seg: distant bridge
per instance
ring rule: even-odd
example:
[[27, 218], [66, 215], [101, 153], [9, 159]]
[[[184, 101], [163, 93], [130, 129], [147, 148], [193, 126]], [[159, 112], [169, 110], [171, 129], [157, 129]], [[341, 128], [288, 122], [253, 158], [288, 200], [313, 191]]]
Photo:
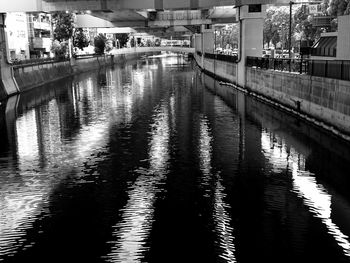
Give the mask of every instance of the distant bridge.
[[115, 49], [110, 53], [113, 54], [122, 54], [139, 53], [154, 52], [161, 51], [165, 51], [179, 53], [192, 53], [192, 55], [195, 51], [195, 49], [194, 48], [175, 46], [171, 47], [167, 46], [160, 46], [158, 47], [143, 47]]

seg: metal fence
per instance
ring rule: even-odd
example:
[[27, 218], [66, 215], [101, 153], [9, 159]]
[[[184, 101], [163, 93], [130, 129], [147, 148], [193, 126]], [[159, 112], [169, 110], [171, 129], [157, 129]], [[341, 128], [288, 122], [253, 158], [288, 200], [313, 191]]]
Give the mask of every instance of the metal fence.
[[17, 60], [13, 60], [11, 61], [11, 65], [15, 66], [20, 65], [18, 66], [27, 65], [31, 65], [42, 64], [56, 62], [60, 62], [70, 60], [66, 58], [37, 58], [35, 59]]
[[343, 80], [350, 80], [350, 61], [338, 60], [326, 60], [294, 59], [265, 58], [259, 57], [247, 57], [246, 64], [247, 67], [255, 67], [263, 69], [269, 69], [282, 71], [295, 72], [302, 74], [307, 74], [313, 76], [317, 76], [321, 77], [338, 79]]
[[238, 57], [236, 56], [220, 54], [205, 53], [205, 58], [213, 59], [223, 61], [235, 63], [237, 62]]

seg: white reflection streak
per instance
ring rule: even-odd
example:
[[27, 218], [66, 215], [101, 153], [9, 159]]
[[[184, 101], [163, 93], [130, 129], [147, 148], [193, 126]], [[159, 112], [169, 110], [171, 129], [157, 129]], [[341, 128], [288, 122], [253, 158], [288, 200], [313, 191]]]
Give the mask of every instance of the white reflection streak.
[[176, 122], [175, 105], [175, 97], [173, 93], [170, 98], [170, 105], [171, 119], [172, 127], [172, 131], [175, 131], [176, 127]]
[[147, 250], [145, 245], [152, 227], [154, 208], [153, 204], [159, 191], [158, 186], [165, 177], [167, 172], [167, 168], [169, 157], [169, 141], [170, 133], [168, 112], [167, 108], [164, 104], [160, 109], [154, 120], [151, 137], [149, 155], [150, 165], [149, 170], [141, 168], [135, 171], [140, 174], [129, 192], [129, 199], [126, 205], [122, 210], [122, 221], [117, 224], [114, 228], [113, 234], [117, 239], [113, 244], [111, 251], [107, 256], [107, 260], [111, 262], [141, 262], [142, 258], [142, 252]]
[[136, 72], [133, 76], [134, 76], [134, 80], [133, 85], [135, 88], [135, 84], [137, 85], [139, 92], [140, 97], [144, 97], [143, 96], [145, 85], [145, 75], [144, 71], [140, 72]]
[[[75, 94], [79, 93], [81, 98], [84, 97], [94, 106], [94, 111], [101, 114], [88, 124], [82, 124], [79, 132], [73, 140], [63, 142], [59, 132], [61, 128], [57, 103], [54, 100], [48, 103], [47, 112], [42, 114], [41, 119], [42, 127], [41, 138], [38, 137], [37, 119], [35, 109], [30, 110], [16, 120], [16, 136], [18, 147], [18, 154], [19, 164], [18, 178], [11, 179], [1, 175], [0, 180], [0, 221], [0, 261], [2, 256], [12, 254], [16, 252], [26, 240], [23, 237], [27, 234], [25, 230], [31, 228], [31, 224], [35, 221], [46, 203], [51, 191], [61, 178], [56, 175], [64, 175], [65, 172], [79, 167], [97, 150], [101, 150], [108, 144], [109, 124], [107, 120], [110, 116], [110, 109], [111, 105], [107, 103], [100, 105], [96, 103], [93, 104], [95, 94], [84, 95], [83, 88], [75, 92]], [[39, 167], [39, 142], [43, 144], [43, 153], [47, 161], [47, 167]], [[87, 79], [89, 93], [94, 91], [92, 84], [91, 79]], [[113, 91], [111, 101], [116, 101], [119, 94]], [[114, 124], [118, 124], [123, 122], [123, 118], [118, 118]], [[121, 116], [125, 113], [121, 111], [116, 115]], [[15, 174], [17, 171], [7, 171], [11, 174]], [[132, 102], [131, 100], [128, 107], [132, 108]], [[56, 176], [46, 176], [53, 173]], [[74, 104], [78, 102], [73, 101]]]
[[288, 162], [292, 169], [293, 185], [293, 189], [304, 202], [307, 207], [309, 207], [310, 211], [318, 217], [326, 226], [329, 232], [335, 239], [339, 246], [341, 246], [346, 256], [350, 257], [350, 244], [346, 235], [342, 233], [337, 225], [332, 222], [331, 215], [331, 195], [328, 194], [326, 190], [321, 184], [317, 183], [315, 179], [309, 171], [305, 171], [305, 156], [298, 154], [292, 147], [290, 151], [289, 159], [284, 144], [280, 150], [276, 150], [277, 147], [272, 147], [274, 146], [269, 134], [263, 132], [261, 139], [262, 148], [265, 155], [270, 161], [274, 168], [280, 169], [287, 168]]
[[18, 147], [17, 153], [21, 164], [25, 165], [34, 166], [38, 165], [39, 152], [38, 141], [37, 129], [36, 116], [35, 109], [31, 109], [28, 113], [21, 117], [16, 121], [16, 136]]
[[212, 150], [211, 145], [212, 139], [207, 121], [202, 115], [200, 121], [199, 155], [200, 159], [200, 168], [204, 175], [204, 185], [209, 187], [209, 176], [215, 176], [216, 179], [214, 197], [214, 218], [215, 230], [219, 236], [218, 239], [219, 247], [225, 251], [218, 256], [229, 262], [237, 262], [234, 254], [235, 250], [234, 240], [233, 229], [230, 225], [230, 217], [229, 213], [226, 209], [230, 209], [229, 205], [225, 203], [224, 199], [225, 195], [225, 187], [222, 185], [221, 180], [219, 173], [216, 175], [212, 175], [211, 172], [212, 168], [211, 163], [212, 155]]
[[[36, 119], [36, 113], [34, 108], [16, 120], [16, 125], [17, 153], [19, 161], [19, 169], [24, 171], [19, 182], [7, 184], [7, 180], [12, 181], [5, 174], [0, 178], [4, 184], [0, 186], [0, 256], [12, 253], [24, 242], [19, 238], [25, 235], [20, 229], [23, 224], [29, 224], [35, 220], [30, 217], [35, 213], [41, 201], [44, 197], [43, 188], [49, 186], [38, 178], [32, 178], [33, 170], [38, 169], [39, 163], [38, 130]], [[18, 189], [22, 190], [18, 194]], [[10, 172], [14, 174], [15, 170]]]

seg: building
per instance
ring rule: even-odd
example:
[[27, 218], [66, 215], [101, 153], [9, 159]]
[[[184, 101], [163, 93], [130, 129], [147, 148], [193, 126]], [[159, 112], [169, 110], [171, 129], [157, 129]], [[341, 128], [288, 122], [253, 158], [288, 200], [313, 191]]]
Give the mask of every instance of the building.
[[27, 29], [28, 26], [27, 21], [27, 14], [20, 12], [16, 12], [12, 13], [7, 13], [5, 22], [6, 24], [6, 29], [8, 45], [8, 58], [11, 60], [18, 60], [27, 59], [30, 57], [29, 52], [28, 34]]
[[30, 58], [50, 57], [50, 52], [52, 41], [52, 32], [51, 15], [46, 13], [31, 13], [27, 15], [28, 27], [29, 44], [30, 50]]

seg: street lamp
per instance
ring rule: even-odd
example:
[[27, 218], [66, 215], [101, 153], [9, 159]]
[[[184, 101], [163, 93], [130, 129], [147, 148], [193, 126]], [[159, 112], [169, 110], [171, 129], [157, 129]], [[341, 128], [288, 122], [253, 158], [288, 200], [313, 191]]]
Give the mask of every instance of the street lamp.
[[283, 55], [284, 45], [284, 28], [285, 24], [284, 21], [281, 25], [281, 43], [282, 53]]
[[289, 60], [291, 57], [291, 41], [292, 31], [291, 33], [292, 29], [292, 5], [295, 3], [291, 1], [289, 3], [289, 38], [288, 40], [289, 44], [288, 42], [289, 54]]

